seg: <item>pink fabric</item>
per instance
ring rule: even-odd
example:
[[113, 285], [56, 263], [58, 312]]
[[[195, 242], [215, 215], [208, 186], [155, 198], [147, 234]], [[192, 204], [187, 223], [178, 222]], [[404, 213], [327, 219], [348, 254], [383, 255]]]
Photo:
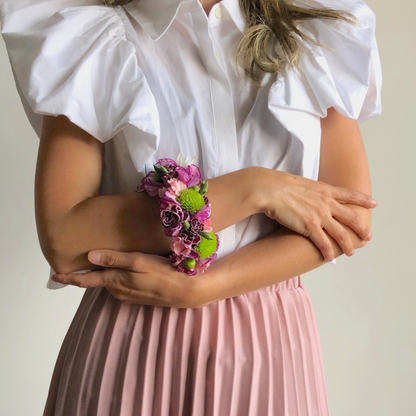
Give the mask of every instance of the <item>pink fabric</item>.
[[281, 283], [236, 297], [222, 300], [202, 308], [183, 309], [124, 304], [115, 298], [104, 288], [87, 289], [66, 336], [57, 360], [43, 416], [177, 416], [181, 415], [206, 416], [329, 416], [329, 411], [326, 392], [319, 334], [310, 295], [298, 276]]

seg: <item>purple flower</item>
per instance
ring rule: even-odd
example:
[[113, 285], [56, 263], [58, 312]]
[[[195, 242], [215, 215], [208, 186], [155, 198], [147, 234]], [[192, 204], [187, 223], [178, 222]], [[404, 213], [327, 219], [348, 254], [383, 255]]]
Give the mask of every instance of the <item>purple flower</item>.
[[142, 192], [146, 191], [150, 196], [154, 196], [158, 195], [158, 193], [159, 189], [164, 187], [164, 183], [154, 182], [154, 178], [153, 176], [155, 172], [156, 171], [150, 171], [142, 180], [142, 185], [138, 186], [136, 190], [136, 192]]
[[190, 221], [190, 215], [188, 211], [182, 209], [182, 207], [178, 205], [173, 205], [172, 207], [162, 210], [161, 213], [162, 223], [165, 228], [164, 232], [168, 236], [172, 237], [179, 236], [180, 232], [182, 229], [184, 221]]
[[165, 235], [171, 237], [175, 237], [180, 236], [181, 231], [183, 227], [183, 224], [181, 223], [174, 223], [169, 227], [165, 227], [164, 230]]
[[178, 174], [176, 170], [178, 166], [178, 164], [173, 160], [169, 158], [163, 158], [158, 160], [154, 165], [158, 166], [162, 166], [169, 170], [165, 173], [162, 175], [163, 186], [167, 188], [171, 185], [169, 185], [169, 180], [173, 178], [177, 178]]
[[217, 257], [217, 253], [216, 252], [214, 253], [210, 256], [200, 260], [198, 264], [200, 265], [204, 265], [205, 263], [215, 261]]
[[184, 272], [188, 274], [189, 275], [193, 276], [197, 274], [197, 270], [195, 268], [193, 269], [187, 269], [182, 266], [182, 261], [191, 256], [186, 257], [181, 255], [177, 255], [176, 253], [172, 253], [169, 257], [172, 263], [176, 268], [178, 272]]
[[179, 255], [173, 252], [169, 256], [169, 258], [174, 266], [176, 266], [183, 261], [186, 257], [182, 255], [179, 254]]
[[188, 256], [189, 258], [193, 258], [198, 261], [200, 258], [200, 256], [198, 252], [197, 252], [193, 249], [192, 248]]
[[187, 168], [184, 168], [180, 166], [177, 166], [176, 170], [178, 174], [178, 179], [183, 182], [189, 187], [196, 185], [198, 185], [201, 181], [201, 176], [199, 168], [196, 165], [192, 164], [187, 166]]
[[195, 268], [191, 269], [184, 268], [180, 262], [176, 267], [178, 272], [184, 272], [189, 275], [192, 276], [193, 276], [197, 274], [197, 270]]
[[199, 233], [199, 232], [204, 230], [204, 225], [200, 223], [197, 219], [193, 218], [189, 221], [190, 223], [190, 227], [187, 231], [183, 228], [180, 235], [187, 244], [191, 244], [193, 245], [197, 244], [201, 241], [201, 237]]
[[195, 214], [191, 217], [194, 219], [196, 219], [201, 223], [202, 223], [211, 216], [211, 205], [210, 203], [203, 206], [202, 209], [194, 213]]
[[[176, 268], [178, 272], [184, 272], [192, 276], [196, 275], [198, 273], [204, 273], [209, 267], [211, 263], [217, 259], [217, 253], [219, 246], [220, 242], [218, 234], [215, 234], [217, 238], [217, 247], [216, 252], [207, 258], [201, 259], [199, 255], [195, 250], [191, 249], [189, 254], [187, 256], [179, 255], [172, 253], [169, 257], [173, 264]], [[195, 258], [196, 262], [196, 266], [192, 269], [187, 269], [182, 266], [181, 262], [187, 258]]]
[[179, 201], [178, 203], [176, 200], [176, 195], [172, 194], [167, 190], [166, 190], [164, 195], [160, 198], [159, 203], [160, 209], [163, 210], [167, 208], [170, 208], [175, 205], [180, 207]]
[[169, 171], [174, 170], [175, 170], [178, 165], [173, 159], [167, 158], [161, 158], [153, 165], [162, 166], [168, 169]]

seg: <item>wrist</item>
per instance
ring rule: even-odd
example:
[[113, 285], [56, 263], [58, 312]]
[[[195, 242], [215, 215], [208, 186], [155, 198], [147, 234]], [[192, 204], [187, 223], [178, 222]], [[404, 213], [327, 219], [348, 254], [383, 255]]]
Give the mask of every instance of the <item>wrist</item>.
[[247, 196], [247, 201], [250, 205], [250, 210], [253, 214], [258, 214], [264, 212], [268, 205], [268, 194], [265, 190], [271, 184], [267, 181], [270, 181], [270, 175], [269, 173], [270, 169], [264, 168], [260, 166], [254, 166], [247, 168], [247, 177], [248, 177], [246, 182], [248, 195]]
[[136, 192], [145, 192], [152, 197], [159, 196], [160, 215], [164, 232], [168, 237], [172, 237], [171, 244], [172, 253], [168, 256], [178, 272], [186, 273], [191, 276], [204, 272], [216, 258], [219, 245], [219, 237], [213, 230], [211, 226], [211, 204], [206, 194], [209, 183], [201, 178], [201, 173], [198, 167], [192, 163], [188, 163], [185, 157], [180, 152], [176, 161], [169, 158], [161, 158], [153, 165], [155, 170], [149, 172], [141, 181], [141, 185], [137, 187]]
[[224, 270], [223, 266], [227, 263], [220, 261], [218, 262], [214, 262], [207, 271], [202, 274], [198, 274], [193, 276], [195, 287], [194, 285], [195, 301], [196, 307], [200, 307], [207, 306], [212, 303], [223, 298], [221, 295], [226, 281]]
[[250, 188], [252, 197], [251, 199], [253, 207], [253, 213], [257, 214], [260, 213], [265, 213], [270, 206], [270, 200], [272, 193], [272, 188], [276, 186], [272, 184], [276, 183], [276, 177], [271, 177], [273, 173], [276, 175], [277, 171], [259, 166], [255, 166], [250, 168], [251, 186]]

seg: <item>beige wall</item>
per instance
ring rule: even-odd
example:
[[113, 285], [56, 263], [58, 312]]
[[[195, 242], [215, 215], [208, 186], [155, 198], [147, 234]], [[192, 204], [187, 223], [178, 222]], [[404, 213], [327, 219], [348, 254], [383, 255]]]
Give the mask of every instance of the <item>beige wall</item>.
[[[336, 266], [326, 265], [303, 276], [303, 281], [312, 296], [320, 330], [330, 407], [332, 416], [384, 416], [416, 414], [416, 396], [413, 390], [416, 386], [416, 343], [414, 294], [416, 290], [416, 275], [413, 263], [414, 255], [415, 214], [416, 144], [414, 129], [415, 113], [415, 30], [416, 2], [409, 0], [398, 2], [383, 0], [367, 0], [379, 19], [377, 33], [384, 73], [383, 100], [383, 115], [362, 126], [371, 172], [374, 196], [380, 204], [373, 214], [373, 240], [351, 258], [340, 257]], [[49, 268], [40, 251], [35, 225], [33, 189], [38, 140], [25, 117], [14, 85], [4, 46], [0, 41], [0, 160], [0, 191], [2, 205], [0, 219], [0, 250], [2, 258], [0, 269], [0, 343], [1, 347], [0, 370], [0, 413], [9, 416], [41, 415], [56, 357], [68, 327], [79, 303], [83, 290], [74, 287], [53, 291], [45, 289]]]

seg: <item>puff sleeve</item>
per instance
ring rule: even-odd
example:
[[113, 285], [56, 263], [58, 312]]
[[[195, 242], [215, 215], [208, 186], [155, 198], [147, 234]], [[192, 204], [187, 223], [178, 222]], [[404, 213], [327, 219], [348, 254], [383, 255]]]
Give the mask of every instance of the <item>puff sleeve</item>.
[[[303, 22], [300, 28], [306, 35], [331, 49], [311, 44], [305, 44], [300, 58], [299, 70], [285, 70], [277, 78], [270, 88], [268, 98], [268, 108], [275, 117], [294, 138], [292, 148], [298, 162], [296, 174], [312, 179], [317, 180], [319, 172], [321, 130], [320, 119], [326, 117], [328, 108], [332, 107], [342, 115], [348, 118], [357, 120], [359, 124], [371, 119], [381, 113], [381, 94], [382, 76], [380, 59], [375, 35], [376, 19], [374, 12], [361, 0], [340, 0], [335, 3], [300, 0], [295, 2], [304, 6], [330, 7], [350, 11], [357, 19], [358, 25], [354, 26], [346, 22], [323, 19], [314, 19]], [[336, 259], [329, 263], [336, 264]]]
[[382, 77], [380, 60], [375, 33], [376, 18], [374, 13], [362, 0], [339, 0], [336, 4], [323, 2], [299, 1], [295, 2], [307, 6], [329, 6], [351, 12], [358, 19], [358, 26], [354, 26], [346, 22], [323, 19], [314, 19], [303, 22], [300, 28], [304, 33], [330, 49], [305, 43], [300, 60], [299, 70], [285, 70], [278, 77], [269, 90], [268, 107], [273, 114], [292, 135], [299, 140], [302, 150], [302, 158], [298, 174], [314, 179], [318, 178], [320, 141], [320, 118], [326, 117], [328, 108], [332, 107], [345, 117], [357, 120], [360, 124], [376, 116], [381, 114], [381, 91]]
[[142, 141], [144, 151], [140, 160], [136, 161], [136, 168], [146, 161], [146, 149], [154, 151], [157, 147], [160, 126], [155, 100], [144, 75], [138, 64], [134, 46], [126, 37], [123, 22], [116, 8], [102, 5], [101, 1], [53, 0], [11, 0], [0, 2], [2, 31], [17, 87], [27, 115], [36, 133], [40, 136], [42, 115], [65, 115], [74, 123], [103, 143], [107, 141], [128, 125], [138, 129], [136, 139]]
[[[65, 115], [75, 124], [103, 143], [109, 140], [122, 130], [134, 164], [138, 171], [143, 167], [147, 160], [158, 148], [160, 127], [158, 112], [154, 96], [138, 63], [134, 46], [126, 37], [123, 21], [119, 13], [120, 7], [105, 7], [100, 0], [0, 0], [0, 17], [3, 37], [9, 57], [17, 89], [27, 116], [34, 130], [40, 139], [43, 115]], [[49, 278], [47, 289], [59, 289], [68, 285], [54, 282]], [[50, 276], [56, 274], [51, 267]], [[81, 273], [89, 270], [82, 270], [74, 273]]]

